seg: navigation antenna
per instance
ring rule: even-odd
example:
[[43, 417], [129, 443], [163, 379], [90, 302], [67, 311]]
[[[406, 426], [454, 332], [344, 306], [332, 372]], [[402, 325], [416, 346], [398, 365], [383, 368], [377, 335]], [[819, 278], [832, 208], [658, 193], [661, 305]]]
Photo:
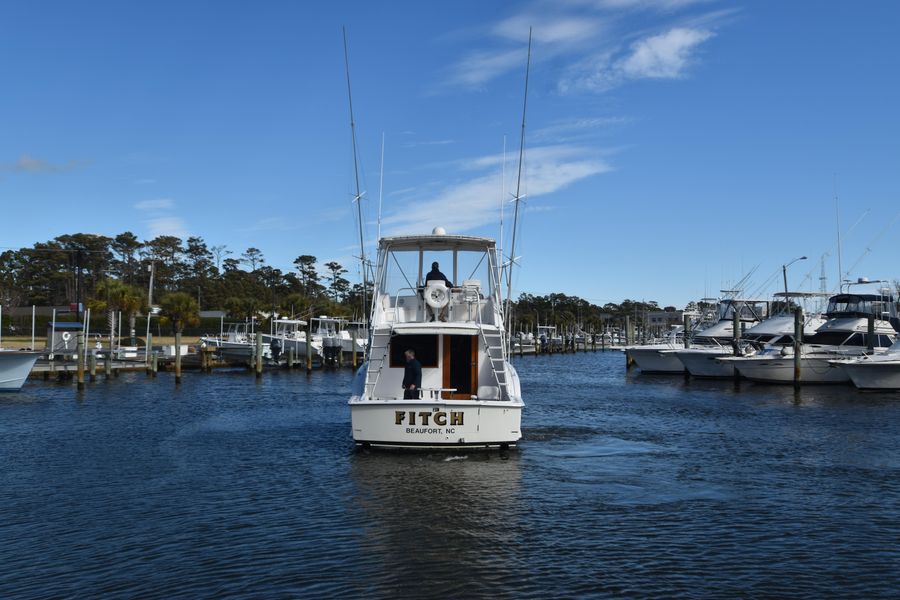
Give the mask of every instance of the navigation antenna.
[[837, 241], [838, 280], [838, 285], [840, 286], [844, 276], [842, 268], [842, 253], [841, 240], [840, 219], [838, 199], [836, 188], [836, 174], [834, 180], [834, 198], [836, 219]]
[[506, 273], [507, 281], [507, 295], [505, 305], [505, 329], [509, 334], [510, 309], [512, 286], [512, 268], [517, 260], [515, 254], [520, 204], [524, 197], [521, 193], [522, 176], [524, 157], [527, 99], [530, 68], [530, 63], [532, 40], [532, 28], [529, 28], [528, 49], [527, 54], [521, 130], [516, 191], [512, 201], [514, 205], [513, 228], [511, 247]]
[[356, 203], [359, 229], [360, 257], [363, 278], [362, 297], [362, 310], [367, 328], [369, 328], [370, 315], [368, 309], [367, 293], [368, 283], [367, 273], [368, 265], [365, 251], [364, 230], [364, 225], [361, 202], [363, 194], [360, 189], [360, 183], [358, 163], [358, 153], [352, 99], [349, 62], [349, 55], [346, 28], [342, 27], [345, 58], [345, 63], [351, 131], [353, 160], [355, 180], [355, 187], [356, 193], [353, 201]]

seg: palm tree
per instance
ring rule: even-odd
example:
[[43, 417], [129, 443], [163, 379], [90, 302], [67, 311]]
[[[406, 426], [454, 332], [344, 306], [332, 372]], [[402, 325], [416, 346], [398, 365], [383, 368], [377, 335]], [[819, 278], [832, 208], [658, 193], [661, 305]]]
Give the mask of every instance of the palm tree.
[[185, 292], [172, 292], [163, 297], [160, 302], [161, 312], [164, 317], [164, 323], [170, 324], [177, 335], [181, 334], [186, 327], [191, 326], [195, 326], [200, 323], [199, 314], [199, 307], [196, 300], [192, 295]]
[[[107, 279], [100, 282], [95, 291], [95, 298], [87, 304], [93, 310], [100, 312], [108, 311], [112, 313], [120, 311], [126, 315], [129, 320], [130, 338], [130, 345], [136, 345], [135, 324], [137, 312], [146, 312], [148, 308], [146, 298], [142, 290], [116, 279]], [[109, 320], [114, 324], [114, 319]]]
[[180, 383], [181, 377], [181, 336], [185, 327], [199, 325], [199, 305], [193, 296], [184, 292], [172, 292], [163, 297], [160, 302], [161, 311], [166, 322], [171, 324], [175, 332], [175, 380], [176, 384]]

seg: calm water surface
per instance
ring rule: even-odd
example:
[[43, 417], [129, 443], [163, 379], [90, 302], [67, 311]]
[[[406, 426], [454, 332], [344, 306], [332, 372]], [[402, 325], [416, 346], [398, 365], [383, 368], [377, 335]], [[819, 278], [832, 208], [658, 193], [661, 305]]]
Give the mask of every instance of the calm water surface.
[[151, 381], [136, 373], [92, 384], [79, 396], [71, 385], [29, 381], [21, 394], [0, 395], [0, 598], [61, 597], [212, 597], [519, 598], [632, 596], [745, 597], [898, 596], [900, 586], [900, 394], [862, 394], [849, 387], [807, 388], [796, 398], [790, 388], [693, 381], [626, 373], [621, 353], [516, 358], [526, 396], [523, 444], [506, 458], [497, 453], [405, 454], [354, 451], [349, 436], [348, 392], [352, 375], [346, 372], [267, 373], [260, 384], [243, 372], [187, 373], [179, 390], [166, 373]]

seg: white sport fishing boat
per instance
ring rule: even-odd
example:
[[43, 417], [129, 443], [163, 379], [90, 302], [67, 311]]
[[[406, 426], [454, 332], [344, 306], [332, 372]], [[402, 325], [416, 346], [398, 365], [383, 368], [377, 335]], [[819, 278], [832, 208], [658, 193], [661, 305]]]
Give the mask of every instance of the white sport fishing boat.
[[[250, 360], [255, 353], [255, 319], [247, 322], [233, 323], [229, 324], [227, 330], [217, 335], [205, 335], [200, 338], [201, 346], [214, 349], [216, 354], [224, 359], [238, 361]], [[268, 344], [263, 343], [263, 357], [268, 360], [272, 354]]]
[[[372, 304], [370, 358], [357, 372], [350, 404], [353, 439], [357, 445], [382, 447], [501, 448], [514, 447], [521, 436], [522, 399], [518, 375], [508, 359], [501, 292], [500, 268], [494, 239], [448, 234], [438, 227], [429, 235], [390, 237], [380, 239]], [[402, 386], [405, 364], [404, 351], [412, 349], [422, 366], [422, 384], [418, 398], [405, 400]], [[452, 270], [451, 279], [459, 285], [450, 290], [443, 281], [426, 283], [423, 265], [436, 261]], [[430, 316], [446, 309], [446, 321], [432, 320]]]
[[[733, 378], [735, 374], [733, 363], [717, 359], [734, 356], [733, 344], [714, 340], [715, 344], [676, 350], [675, 354], [691, 376], [702, 378]], [[789, 314], [782, 314], [765, 319], [742, 332], [741, 339], [740, 356], [748, 356], [754, 354], [766, 345], [781, 346], [793, 344], [794, 316]], [[806, 318], [804, 324], [804, 336], [812, 335], [825, 321], [819, 314], [813, 314]], [[774, 295], [785, 297], [817, 297], [821, 295], [801, 292], [789, 292], [787, 295], [780, 293]]]
[[850, 379], [857, 388], [869, 390], [900, 390], [900, 340], [897, 340], [884, 354], [866, 354], [855, 358], [831, 360], [829, 364], [843, 371]]
[[40, 354], [38, 352], [7, 350], [0, 350], [0, 391], [16, 391], [20, 390], [31, 371]]
[[[802, 339], [800, 363], [802, 383], [840, 383], [849, 382], [850, 378], [846, 371], [828, 363], [837, 359], [859, 357], [866, 354], [870, 341], [875, 353], [884, 353], [895, 341], [895, 331], [888, 319], [896, 317], [896, 307], [892, 296], [885, 294], [867, 294], [845, 293], [830, 297], [825, 316], [827, 320], [813, 335]], [[755, 355], [746, 357], [727, 357], [718, 360], [731, 363], [741, 376], [754, 381], [769, 383], [794, 383], [794, 355], [793, 346], [768, 346]], [[868, 319], [871, 315], [874, 321], [874, 332], [872, 340], [868, 339]]]
[[[697, 332], [691, 341], [692, 348], [697, 350], [706, 348], [718, 352], [723, 352], [723, 347], [730, 345], [733, 339], [734, 312], [737, 311], [741, 327], [749, 329], [768, 316], [768, 302], [764, 300], [741, 299], [732, 298], [719, 301], [716, 323]], [[664, 344], [645, 346], [635, 346], [628, 349], [629, 354], [643, 373], [684, 373], [685, 366], [676, 353], [683, 351], [683, 327], [679, 326], [672, 339]], [[676, 337], [677, 333], [682, 333]]]

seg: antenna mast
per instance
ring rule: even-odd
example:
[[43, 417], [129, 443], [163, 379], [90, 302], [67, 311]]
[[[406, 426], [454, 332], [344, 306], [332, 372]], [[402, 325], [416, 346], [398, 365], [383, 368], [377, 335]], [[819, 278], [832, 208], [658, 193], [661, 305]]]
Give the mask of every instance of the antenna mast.
[[362, 297], [362, 311], [368, 328], [370, 315], [368, 310], [367, 293], [368, 284], [367, 273], [368, 266], [365, 251], [363, 224], [363, 217], [361, 203], [362, 197], [360, 186], [357, 143], [353, 110], [350, 78], [349, 55], [346, 28], [342, 27], [343, 36], [348, 97], [350, 120], [356, 193], [354, 199], [357, 205], [359, 231], [360, 257], [363, 278]]
[[835, 175], [834, 194], [835, 210], [836, 218], [837, 240], [838, 279], [839, 291], [843, 281], [842, 257], [841, 238], [840, 223], [838, 199], [836, 188], [836, 177]]
[[506, 272], [507, 280], [507, 294], [505, 310], [506, 325], [508, 330], [510, 316], [509, 312], [512, 289], [512, 269], [516, 260], [515, 254], [520, 202], [522, 198], [521, 189], [524, 154], [526, 120], [527, 98], [530, 69], [530, 62], [532, 39], [532, 29], [529, 27], [528, 49], [527, 54], [525, 80], [519, 154], [517, 181], [514, 199], [515, 207], [514, 212], [512, 237], [508, 268]]
[[381, 221], [382, 215], [383, 193], [384, 156], [385, 138], [385, 133], [382, 131], [381, 158], [379, 191], [379, 203], [377, 221], [377, 240], [380, 240], [381, 236]]

